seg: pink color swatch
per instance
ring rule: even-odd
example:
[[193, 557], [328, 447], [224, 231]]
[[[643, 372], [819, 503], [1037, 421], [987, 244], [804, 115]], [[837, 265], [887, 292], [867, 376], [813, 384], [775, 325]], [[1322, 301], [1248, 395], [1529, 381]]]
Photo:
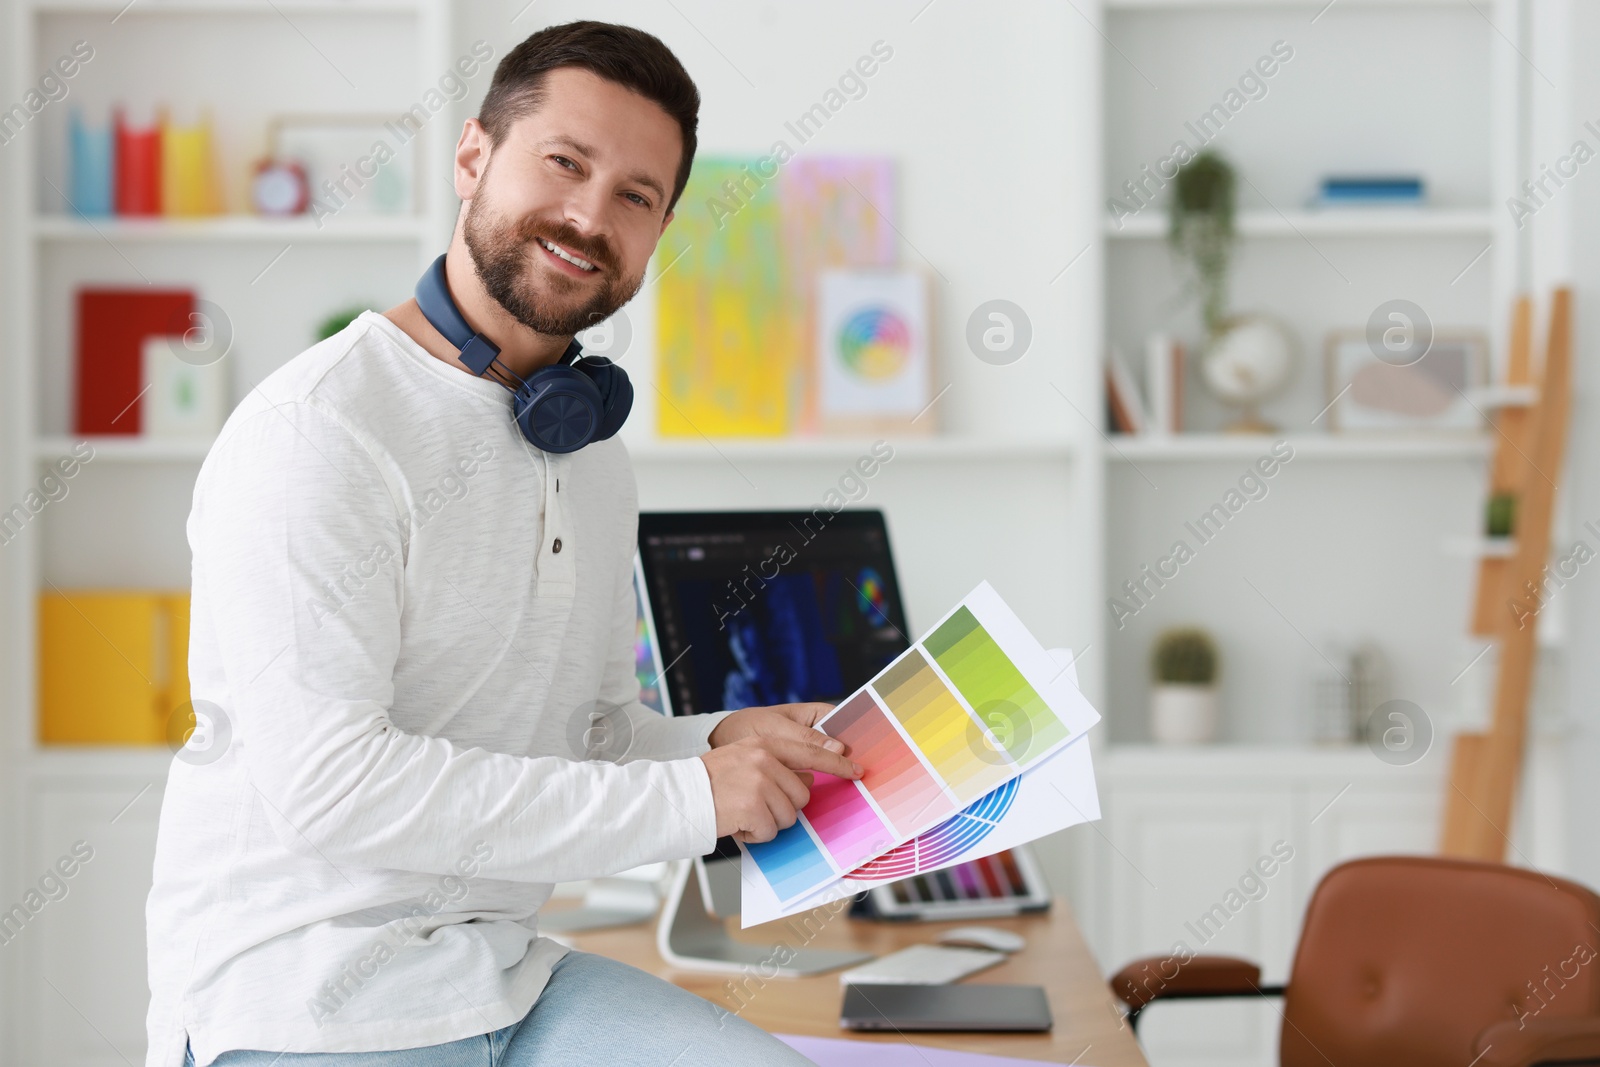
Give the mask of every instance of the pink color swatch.
[[809, 801], [803, 812], [815, 832], [841, 869], [849, 870], [890, 847], [895, 841], [895, 837], [873, 810], [855, 782], [816, 771]]
[[955, 805], [890, 722], [869, 691], [864, 691], [843, 705], [820, 724], [825, 734], [845, 742], [847, 754], [866, 769], [861, 783], [902, 835], [915, 832], [953, 812]]

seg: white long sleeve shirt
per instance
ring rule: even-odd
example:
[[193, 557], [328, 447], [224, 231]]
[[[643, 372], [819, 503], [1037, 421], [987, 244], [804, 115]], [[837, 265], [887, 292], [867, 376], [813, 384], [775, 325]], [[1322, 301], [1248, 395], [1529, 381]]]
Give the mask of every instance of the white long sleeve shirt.
[[[509, 391], [433, 358], [382, 315], [370, 312], [266, 378], [234, 411], [200, 470], [187, 530], [193, 555], [190, 683], [204, 729], [173, 763], [164, 799], [147, 919], [150, 997], [148, 1067], [181, 1067], [187, 1038], [201, 1067], [225, 1050], [382, 1051], [443, 1043], [507, 1026], [531, 1009], [565, 949], [537, 933], [537, 914], [555, 884], [709, 851], [716, 837], [712, 792], [700, 754], [721, 714], [666, 720], [639, 703], [633, 651], [637, 493], [625, 447], [614, 439], [562, 456], [532, 448], [512, 423]], [[621, 707], [633, 735], [622, 759], [581, 761], [595, 703]]]

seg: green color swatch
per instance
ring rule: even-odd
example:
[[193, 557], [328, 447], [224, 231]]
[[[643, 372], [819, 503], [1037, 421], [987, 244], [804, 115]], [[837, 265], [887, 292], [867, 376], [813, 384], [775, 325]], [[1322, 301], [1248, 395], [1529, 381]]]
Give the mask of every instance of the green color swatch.
[[1069, 731], [968, 609], [962, 606], [923, 641], [923, 645], [1012, 759], [1024, 768], [1068, 736]]

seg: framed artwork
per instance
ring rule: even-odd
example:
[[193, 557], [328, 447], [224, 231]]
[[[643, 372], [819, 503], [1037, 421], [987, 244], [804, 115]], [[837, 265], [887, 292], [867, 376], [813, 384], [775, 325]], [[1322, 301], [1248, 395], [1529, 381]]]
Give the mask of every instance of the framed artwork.
[[1436, 331], [1432, 344], [1421, 358], [1401, 366], [1379, 359], [1370, 346], [1363, 330], [1340, 330], [1328, 334], [1325, 351], [1325, 377], [1329, 429], [1337, 432], [1424, 431], [1469, 432], [1481, 430], [1484, 417], [1469, 398], [1472, 391], [1485, 383], [1487, 374], [1487, 341], [1481, 331]]
[[662, 236], [656, 253], [658, 430], [662, 437], [776, 437], [818, 431], [815, 331], [819, 272], [832, 268], [890, 268], [896, 256], [894, 163], [884, 156], [797, 158], [782, 164], [771, 156], [762, 158], [698, 156], [674, 221]]
[[268, 154], [274, 163], [296, 162], [303, 170], [311, 202], [307, 209], [350, 215], [403, 215], [415, 213], [419, 132], [396, 124], [392, 118], [374, 114], [289, 114], [274, 116], [268, 128]]
[[927, 279], [913, 270], [824, 270], [818, 277], [816, 345], [819, 420], [825, 430], [889, 429], [932, 432], [933, 416], [922, 414], [931, 400], [931, 362], [928, 336], [929, 316]]
[[207, 357], [205, 362], [194, 362], [196, 355], [187, 350], [182, 335], [172, 336], [151, 336], [144, 339], [141, 354], [141, 375], [143, 383], [141, 432], [147, 437], [209, 440], [219, 432], [228, 414], [228, 369], [225, 361]]

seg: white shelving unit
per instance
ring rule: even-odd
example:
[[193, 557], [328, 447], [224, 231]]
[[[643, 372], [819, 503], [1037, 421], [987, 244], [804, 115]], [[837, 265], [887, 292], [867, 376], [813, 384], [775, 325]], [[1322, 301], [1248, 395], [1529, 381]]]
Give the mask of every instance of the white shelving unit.
[[[1329, 864], [1365, 852], [1434, 850], [1448, 740], [1440, 735], [1417, 766], [1391, 767], [1361, 745], [1336, 750], [1308, 745], [1310, 680], [1336, 646], [1370, 637], [1390, 656], [1390, 697], [1415, 701], [1441, 733], [1466, 718], [1465, 693], [1493, 678], [1466, 629], [1480, 540], [1486, 467], [1494, 435], [1388, 436], [1324, 433], [1323, 336], [1359, 327], [1385, 299], [1407, 298], [1430, 310], [1437, 327], [1482, 330], [1499, 362], [1522, 250], [1503, 205], [1520, 172], [1519, 0], [1472, 4], [1459, 0], [1105, 0], [1104, 196], [1112, 197], [1181, 139], [1196, 147], [1185, 121], [1206, 112], [1276, 40], [1294, 52], [1210, 142], [1240, 173], [1230, 307], [1276, 315], [1301, 337], [1298, 380], [1263, 412], [1280, 436], [1218, 433], [1232, 415], [1207, 396], [1191, 367], [1184, 390], [1193, 432], [1164, 437], [1111, 435], [1100, 443], [1106, 466], [1106, 591], [1139, 610], [1108, 628], [1108, 736], [1102, 738], [1103, 836], [1082, 835], [1094, 874], [1085, 909], [1090, 939], [1107, 970], [1192, 937], [1182, 924], [1204, 910], [1257, 854], [1281, 837], [1299, 850], [1289, 878], [1204, 949], [1259, 958], [1273, 981], [1284, 977], [1307, 896]], [[1193, 351], [1202, 331], [1166, 249], [1165, 189], [1154, 202], [1105, 220], [1107, 339], [1127, 357], [1140, 357], [1147, 333], [1171, 333]], [[1208, 627], [1220, 643], [1224, 744], [1168, 749], [1148, 745], [1145, 708], [1150, 647], [1163, 628], [1184, 623]], [[1194, 1067], [1275, 1063], [1276, 1013], [1212, 1006], [1154, 1012], [1140, 1033], [1154, 1064]], [[1431, 204], [1419, 209], [1302, 209], [1325, 173], [1421, 173]], [[1280, 438], [1293, 446], [1293, 458], [1243, 498], [1240, 481]], [[1195, 554], [1158, 584], [1145, 575], [1181, 539]], [[1222, 529], [1199, 540], [1190, 525], [1235, 492]], [[1527, 399], [1488, 390], [1473, 396], [1482, 409]], [[1123, 582], [1144, 582], [1136, 601]]]
[[[341, 0], [336, 4], [270, 0], [91, 2], [21, 0], [6, 11], [5, 98], [18, 100], [73, 40], [89, 40], [95, 53], [68, 83], [69, 96], [37, 114], [4, 151], [7, 199], [0, 206], [11, 301], [0, 346], [1, 456], [6, 507], [37, 485], [48, 465], [87, 440], [70, 432], [75, 349], [70, 294], [79, 284], [188, 286], [232, 318], [234, 402], [271, 368], [310, 344], [315, 321], [343, 304], [401, 298], [447, 236], [456, 206], [443, 182], [455, 133], [442, 115], [423, 129], [414, 215], [272, 219], [245, 215], [244, 163], [262, 153], [265, 118], [274, 112], [403, 113], [454, 61], [448, 0]], [[104, 576], [95, 586], [187, 588], [188, 551], [181, 534], [188, 496], [209, 442], [92, 436], [93, 460], [0, 553], [6, 604], [0, 757], [0, 897], [9, 907], [78, 838], [91, 844], [96, 856], [71, 883], [71, 905], [41, 912], [1, 955], [7, 996], [0, 998], [0, 1061], [114, 1066], [143, 1059], [146, 986], [143, 917], [160, 797], [172, 754], [167, 748], [47, 747], [36, 741], [36, 595], [41, 589], [82, 587], [85, 570]], [[65, 189], [65, 130], [70, 107], [97, 125], [108, 118], [112, 102], [125, 102], [139, 123], [155, 103], [169, 104], [177, 121], [189, 121], [202, 103], [211, 113], [229, 215], [194, 219], [82, 218], [65, 213], [50, 185]], [[241, 32], [253, 46], [238, 50]]]

